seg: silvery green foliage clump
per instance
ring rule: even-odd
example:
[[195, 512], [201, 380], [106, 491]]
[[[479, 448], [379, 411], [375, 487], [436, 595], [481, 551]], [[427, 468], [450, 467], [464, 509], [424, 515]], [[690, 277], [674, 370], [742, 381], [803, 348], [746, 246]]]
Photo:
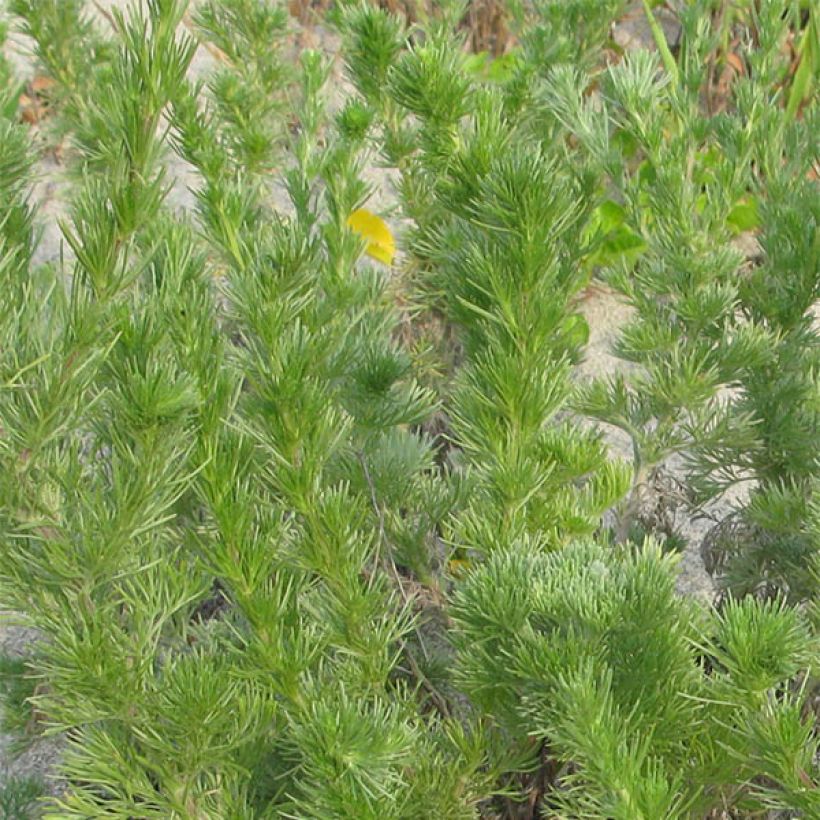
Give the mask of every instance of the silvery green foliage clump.
[[[580, 396], [579, 409], [627, 432], [634, 446], [635, 479], [624, 525], [632, 524], [652, 475], [673, 455], [687, 462], [687, 496], [698, 511], [738, 489], [743, 500], [717, 522], [703, 546], [705, 561], [727, 592], [808, 600], [818, 593], [805, 568], [818, 556], [819, 543], [806, 528], [819, 468], [818, 357], [820, 353], [816, 307], [820, 289], [820, 261], [816, 172], [818, 108], [814, 99], [797, 118], [781, 107], [789, 59], [782, 46], [800, 12], [794, 4], [764, 3], [735, 47], [745, 71], [737, 77], [725, 112], [707, 117], [702, 101], [706, 66], [719, 34], [704, 25], [704, 4], [695, 3], [683, 15], [678, 75], [670, 75], [653, 55], [640, 51], [599, 76], [600, 102], [595, 108], [578, 96], [579, 78], [572, 67], [555, 66], [548, 75], [545, 92], [548, 111], [570, 128], [590, 160], [608, 180], [610, 198], [602, 215], [609, 231], [604, 277], [635, 308], [634, 319], [622, 330], [615, 352], [636, 369], [589, 385]], [[753, 253], [743, 253], [737, 235], [753, 236]], [[612, 248], [630, 248], [615, 259]]]
[[[30, 131], [15, 121], [19, 80], [0, 66], [0, 318], [2, 382], [0, 405], [0, 595], [44, 636], [30, 665], [38, 730], [64, 734], [64, 794], [43, 809], [50, 818], [456, 818], [548, 815], [606, 818], [704, 817], [711, 810], [818, 812], [816, 746], [810, 710], [817, 656], [817, 607], [751, 596], [712, 612], [674, 595], [675, 561], [631, 528], [648, 472], [674, 452], [691, 458], [693, 498], [712, 498], [726, 486], [710, 459], [724, 447], [727, 469], [753, 469], [757, 488], [743, 514], [771, 538], [796, 534], [806, 556], [817, 542], [816, 469], [798, 459], [798, 442], [816, 410], [815, 371], [794, 357], [812, 355], [811, 245], [798, 229], [817, 210], [803, 164], [814, 107], [790, 123], [765, 94], [775, 46], [751, 49], [764, 66], [738, 93], [737, 113], [708, 121], [696, 110], [697, 72], [710, 37], [703, 7], [690, 12], [677, 88], [645, 54], [606, 71], [599, 103], [582, 94], [619, 3], [603, 4], [575, 40], [571, 23], [591, 4], [535, 3], [521, 51], [491, 78], [471, 70], [457, 25], [464, 7], [450, 2], [422, 29], [363, 3], [336, 9], [345, 66], [356, 91], [331, 115], [328, 59], [309, 49], [287, 63], [288, 16], [265, 0], [145, 1], [111, 17], [112, 36], [103, 36], [79, 1], [14, 0], [15, 23], [32, 37], [40, 68], [52, 78], [53, 134], [64, 135], [71, 182], [61, 264], [34, 264], [39, 214], [28, 197], [37, 158]], [[589, 334], [577, 300], [601, 268], [638, 310], [618, 349], [642, 368], [638, 377], [579, 389], [574, 375]], [[391, 270], [370, 261], [347, 219], [373, 195], [362, 170], [375, 160], [396, 169], [402, 258]], [[727, 239], [750, 201], [760, 222], [762, 260], [747, 272]], [[635, 446], [631, 465], [611, 456], [600, 433], [580, 423], [578, 409], [628, 429]], [[194, 213], [174, 214], [167, 200], [174, 155], [195, 168]], [[213, 77], [196, 84], [188, 72], [199, 41], [221, 56]], [[819, 577], [791, 564], [780, 588], [800, 602]], [[787, 418], [765, 410], [766, 384], [793, 395]], [[762, 542], [755, 534], [737, 552], [745, 561]], [[737, 388], [730, 401], [717, 402], [723, 384]]]
[[527, 540], [492, 555], [456, 592], [453, 609], [458, 645], [457, 680], [477, 704], [496, 717], [498, 730], [514, 744], [539, 743], [557, 753], [561, 788], [545, 802], [562, 817], [703, 817], [726, 801], [750, 811], [787, 804], [811, 817], [819, 805], [808, 774], [813, 769], [811, 727], [801, 719], [801, 696], [783, 693], [783, 685], [810, 660], [817, 646], [804, 619], [782, 602], [732, 601], [718, 614], [697, 612], [690, 602], [674, 594], [673, 558], [649, 544], [639, 551], [615, 550], [584, 542], [547, 555]]
[[[526, 119], [511, 111], [510, 89], [476, 86], [464, 69], [461, 42], [448, 28], [432, 30], [421, 43], [403, 47], [407, 35], [395, 21], [356, 5], [342, 19], [348, 73], [376, 119], [380, 154], [401, 172], [399, 191], [406, 214], [416, 222], [407, 243], [418, 265], [422, 300], [454, 327], [460, 353], [452, 383], [447, 386], [449, 423], [471, 494], [453, 520], [451, 538], [465, 550], [491, 551], [495, 545], [526, 534], [538, 535], [548, 549], [596, 529], [602, 513], [623, 495], [630, 483], [629, 466], [609, 458], [600, 436], [585, 432], [565, 415], [572, 391], [571, 375], [589, 331], [573, 300], [587, 280], [582, 261], [590, 248], [582, 240], [594, 203], [594, 178], [583, 168], [569, 168], [549, 138], [535, 139]], [[385, 81], [373, 85], [367, 55], [372, 53]]]

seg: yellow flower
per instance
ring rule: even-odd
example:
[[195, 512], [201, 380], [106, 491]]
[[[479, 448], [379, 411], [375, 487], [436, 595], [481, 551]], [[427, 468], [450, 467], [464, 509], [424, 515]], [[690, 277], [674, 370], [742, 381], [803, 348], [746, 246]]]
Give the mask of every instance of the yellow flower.
[[391, 265], [395, 254], [395, 240], [391, 231], [385, 221], [375, 214], [365, 209], [359, 209], [351, 213], [347, 221], [348, 226], [366, 240], [367, 244], [365, 251], [369, 256], [387, 265]]

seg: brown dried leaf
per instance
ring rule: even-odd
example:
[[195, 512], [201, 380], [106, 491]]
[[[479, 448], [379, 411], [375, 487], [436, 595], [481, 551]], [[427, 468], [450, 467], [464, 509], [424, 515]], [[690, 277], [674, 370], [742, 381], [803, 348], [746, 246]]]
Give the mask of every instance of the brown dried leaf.
[[22, 121], [30, 125], [36, 124], [40, 120], [39, 107], [35, 100], [30, 97], [26, 94], [21, 94], [19, 99], [20, 111], [20, 116]]
[[30, 91], [37, 95], [42, 95], [47, 92], [55, 86], [56, 82], [53, 78], [43, 75], [38, 75], [32, 79], [29, 85]]
[[737, 74], [741, 75], [745, 73], [744, 65], [740, 57], [734, 52], [727, 53], [726, 59], [727, 63], [734, 69]]

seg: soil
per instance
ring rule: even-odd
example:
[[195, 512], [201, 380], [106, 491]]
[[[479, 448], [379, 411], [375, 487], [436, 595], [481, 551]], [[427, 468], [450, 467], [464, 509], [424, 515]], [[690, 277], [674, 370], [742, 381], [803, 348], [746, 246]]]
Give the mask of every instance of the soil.
[[[47, 790], [53, 793], [60, 791], [60, 783], [52, 775], [61, 755], [62, 742], [60, 738], [32, 737], [20, 752], [20, 738], [0, 730], [0, 790], [10, 778], [31, 777], [42, 779]], [[36, 645], [37, 637], [36, 631], [13, 623], [10, 613], [0, 611], [0, 655], [12, 658], [24, 658], [29, 656]]]

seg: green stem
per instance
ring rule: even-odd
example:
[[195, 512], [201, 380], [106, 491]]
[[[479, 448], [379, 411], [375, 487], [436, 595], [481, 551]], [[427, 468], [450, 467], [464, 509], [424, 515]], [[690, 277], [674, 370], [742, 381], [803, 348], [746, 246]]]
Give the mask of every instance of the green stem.
[[816, 21], [815, 10], [812, 10], [801, 40], [798, 50], [799, 56], [799, 64], [792, 83], [786, 108], [786, 122], [794, 121], [802, 101], [809, 98], [815, 76], [815, 64], [820, 61], [820, 33]]
[[657, 47], [665, 67], [670, 76], [675, 87], [679, 86], [679, 71], [675, 59], [670, 50], [664, 33], [660, 25], [652, 12], [649, 2], [649, 0], [642, 0], [647, 20]]

